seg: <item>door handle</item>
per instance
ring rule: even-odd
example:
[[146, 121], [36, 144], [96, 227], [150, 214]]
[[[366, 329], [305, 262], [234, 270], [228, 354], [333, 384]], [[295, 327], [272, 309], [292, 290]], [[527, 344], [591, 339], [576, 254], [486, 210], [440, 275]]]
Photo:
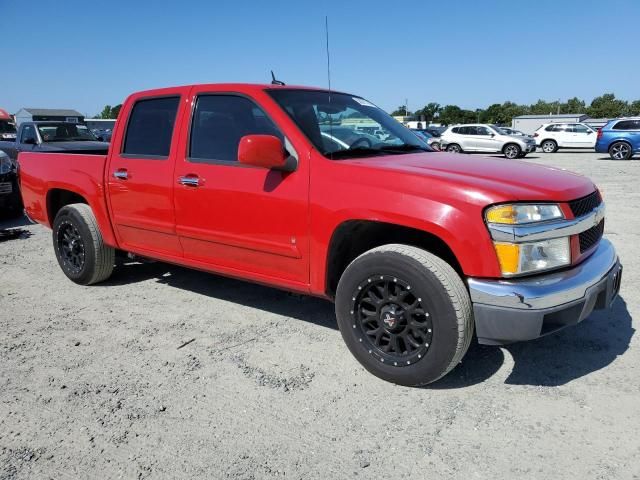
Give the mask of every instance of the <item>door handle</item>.
[[115, 171], [114, 170], [113, 176], [116, 178], [123, 180], [127, 180], [128, 178], [128, 171], [125, 169], [119, 169]]
[[182, 176], [178, 178], [178, 183], [187, 186], [196, 187], [200, 186], [200, 180], [198, 176], [192, 175], [185, 175], [187, 176]]

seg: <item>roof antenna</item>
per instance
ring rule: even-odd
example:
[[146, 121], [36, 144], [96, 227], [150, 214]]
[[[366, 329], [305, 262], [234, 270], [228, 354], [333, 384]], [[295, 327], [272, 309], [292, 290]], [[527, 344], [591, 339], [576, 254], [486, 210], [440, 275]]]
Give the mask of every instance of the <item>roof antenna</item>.
[[329, 40], [328, 17], [329, 16], [325, 16], [325, 25], [326, 47], [327, 65], [327, 69], [328, 85], [329, 91], [331, 91], [331, 87], [330, 64], [330, 59]]
[[285, 83], [281, 81], [276, 79], [274, 74], [273, 70], [271, 70], [271, 74], [272, 78], [271, 84], [276, 85], [285, 86]]

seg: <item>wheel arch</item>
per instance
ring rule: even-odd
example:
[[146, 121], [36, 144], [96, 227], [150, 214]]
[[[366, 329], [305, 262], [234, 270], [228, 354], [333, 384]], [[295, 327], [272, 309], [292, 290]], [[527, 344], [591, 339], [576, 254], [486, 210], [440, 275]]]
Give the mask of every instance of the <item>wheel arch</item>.
[[331, 236], [327, 251], [325, 269], [325, 293], [327, 297], [334, 298], [339, 279], [346, 268], [354, 259], [363, 253], [379, 246], [396, 243], [404, 244], [424, 249], [446, 261], [460, 276], [464, 277], [462, 265], [450, 245], [437, 234], [421, 229], [403, 225], [373, 220], [354, 220], [345, 220], [335, 228]]
[[46, 219], [48, 226], [52, 228], [57, 214], [64, 207], [71, 204], [79, 203], [88, 205], [92, 210], [105, 243], [110, 246], [117, 247], [117, 242], [106, 209], [101, 205], [91, 201], [91, 196], [64, 186], [59, 185], [49, 188], [46, 194]]

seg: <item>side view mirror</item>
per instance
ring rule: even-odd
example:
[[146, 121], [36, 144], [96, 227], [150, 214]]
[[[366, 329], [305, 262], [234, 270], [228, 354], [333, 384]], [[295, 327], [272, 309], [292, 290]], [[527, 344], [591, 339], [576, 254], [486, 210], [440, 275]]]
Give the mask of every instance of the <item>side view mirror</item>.
[[246, 135], [241, 138], [238, 149], [238, 160], [241, 164], [264, 168], [289, 172], [295, 171], [297, 167], [297, 162], [295, 158], [287, 155], [283, 143], [278, 137], [271, 135]]
[[26, 137], [22, 142], [23, 144], [34, 145], [37, 143], [35, 138], [33, 137]]
[[495, 134], [494, 133], [490, 133], [490, 137], [495, 137]]

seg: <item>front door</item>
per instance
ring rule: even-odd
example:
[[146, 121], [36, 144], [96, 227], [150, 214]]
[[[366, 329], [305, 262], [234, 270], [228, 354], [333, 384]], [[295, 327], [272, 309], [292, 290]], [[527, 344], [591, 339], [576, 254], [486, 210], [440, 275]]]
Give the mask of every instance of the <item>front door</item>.
[[[308, 195], [309, 186], [308, 159], [298, 155], [276, 125], [253, 99], [230, 92], [199, 92], [195, 89], [188, 104], [193, 105], [190, 134], [176, 164], [174, 179], [176, 183], [175, 200], [176, 227], [184, 252], [185, 258], [209, 266], [213, 270], [246, 277], [303, 288], [309, 282]], [[288, 152], [299, 159], [298, 170], [289, 173], [242, 165], [237, 162], [238, 145], [241, 138], [250, 134], [275, 135], [285, 142]]]
[[476, 136], [475, 141], [476, 147], [478, 151], [493, 152], [500, 151], [502, 142], [498, 141], [496, 138], [496, 134], [490, 130], [486, 127], [482, 126], [475, 127], [476, 131]]
[[581, 148], [594, 148], [597, 136], [595, 132], [587, 126], [579, 124], [572, 125], [573, 134], [573, 138], [572, 142], [573, 146]]
[[179, 129], [175, 128], [180, 102], [180, 89], [171, 89], [166, 96], [151, 98], [141, 98], [134, 102], [131, 110], [120, 115], [127, 120], [125, 132], [119, 131], [113, 142], [114, 147], [121, 146], [120, 152], [112, 152], [106, 174], [111, 214], [119, 243], [125, 249], [141, 253], [146, 252], [172, 256], [182, 256], [182, 251], [175, 229], [173, 197], [175, 184], [173, 176], [176, 152], [175, 144]]

